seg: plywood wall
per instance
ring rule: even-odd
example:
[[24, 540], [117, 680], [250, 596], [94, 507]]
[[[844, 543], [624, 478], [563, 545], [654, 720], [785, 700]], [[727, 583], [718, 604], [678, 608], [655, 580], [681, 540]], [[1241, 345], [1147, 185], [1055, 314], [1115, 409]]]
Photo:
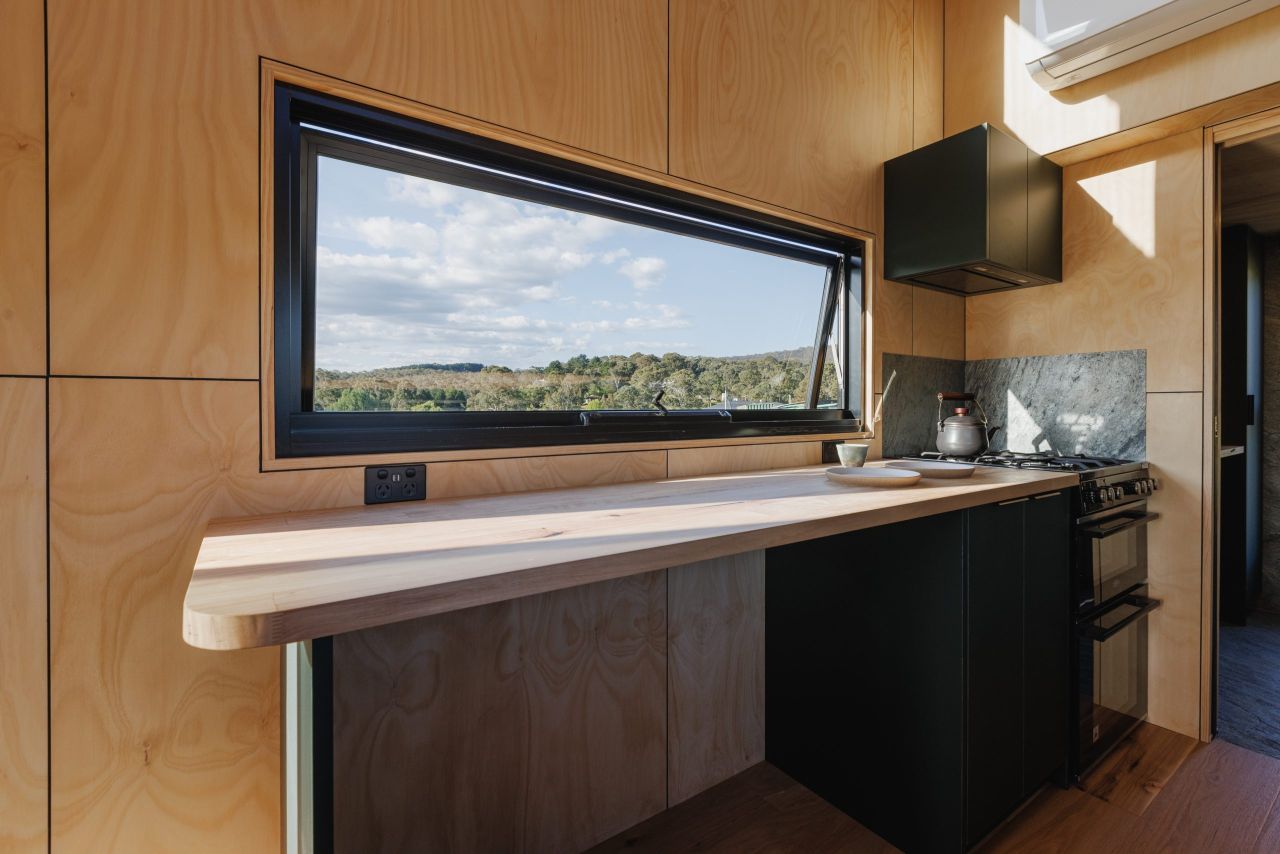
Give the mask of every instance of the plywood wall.
[[[879, 213], [879, 162], [941, 132], [941, 0], [734, 0], [361, 0], [96, 3], [85, 0], [14, 1], [0, 31], [6, 87], [0, 93], [0, 186], [4, 191], [0, 291], [0, 374], [30, 372], [49, 381], [50, 672], [51, 850], [278, 850], [280, 831], [279, 663], [273, 653], [207, 654], [182, 644], [178, 615], [188, 567], [208, 518], [360, 502], [358, 469], [262, 473], [259, 462], [259, 60], [264, 57], [486, 121], [636, 168], [681, 175], [876, 233]], [[432, 495], [460, 495], [656, 477], [668, 473], [668, 453], [660, 451], [432, 465]], [[886, 343], [898, 349], [960, 333], [922, 334], [909, 289], [873, 284], [876, 303], [886, 292]], [[678, 471], [770, 463], [796, 454], [774, 450], [679, 454]], [[40, 750], [20, 796], [41, 799]], [[49, 266], [44, 270], [44, 198], [49, 201]], [[38, 556], [45, 548], [39, 527], [27, 546]], [[34, 681], [23, 693], [43, 704], [43, 688]], [[49, 123], [47, 187], [42, 126]], [[17, 511], [5, 506], [0, 525], [15, 523]]]
[[581, 851], [666, 808], [667, 571], [659, 571], [337, 636], [334, 640], [334, 770], [339, 792], [334, 815], [337, 851]]
[[334, 816], [337, 848], [342, 851], [581, 851], [764, 760], [764, 551], [753, 552], [347, 634], [334, 638], [334, 773], [340, 788]]
[[1025, 35], [1019, 26], [1019, 0], [946, 0], [945, 67], [946, 133], [952, 134], [986, 121], [1011, 131], [1036, 151], [1046, 154], [1137, 127], [1197, 107], [1276, 83], [1280, 78], [1280, 53], [1274, 49], [1280, 34], [1280, 9], [1274, 9], [1135, 63], [1056, 92], [1044, 91], [1023, 68], [1022, 45]]
[[1196, 738], [1200, 735], [1201, 520], [1204, 366], [1203, 133], [1191, 132], [1068, 167], [1064, 173], [1064, 281], [1058, 285], [972, 297], [967, 300], [966, 352], [969, 359], [1128, 349], [1147, 350], [1147, 441], [1149, 462], [1164, 488], [1151, 503], [1165, 517], [1150, 526], [1151, 594], [1165, 603], [1151, 618], [1151, 721]]

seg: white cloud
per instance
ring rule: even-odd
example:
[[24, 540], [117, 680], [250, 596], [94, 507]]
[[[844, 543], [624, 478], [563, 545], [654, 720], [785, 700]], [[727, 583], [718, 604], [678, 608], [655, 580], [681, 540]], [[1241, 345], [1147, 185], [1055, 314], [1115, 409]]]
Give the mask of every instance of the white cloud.
[[435, 251], [438, 245], [437, 231], [424, 223], [408, 221], [382, 216], [348, 220], [344, 224], [345, 228], [373, 248], [392, 250], [401, 250], [419, 254]]
[[618, 268], [620, 273], [630, 279], [634, 287], [638, 290], [647, 290], [657, 286], [665, 278], [666, 260], [650, 256], [643, 256], [629, 260]]
[[391, 198], [426, 208], [433, 209], [455, 203], [460, 197], [459, 191], [453, 186], [409, 175], [395, 175], [387, 179], [387, 186]]
[[617, 316], [596, 318], [565, 305], [575, 298], [564, 293], [563, 279], [595, 265], [613, 264], [640, 291], [656, 286], [665, 275], [666, 261], [652, 256], [634, 257], [627, 248], [607, 245], [622, 227], [613, 221], [480, 193], [407, 176], [387, 178], [386, 193], [394, 203], [372, 208], [377, 216], [328, 211], [317, 256], [317, 364], [325, 368], [356, 370], [413, 363], [466, 361], [524, 366], [544, 363], [572, 347], [575, 352], [616, 352], [623, 343], [614, 339], [621, 331], [674, 329], [691, 325], [678, 308], [662, 303], [592, 300], [592, 305]]

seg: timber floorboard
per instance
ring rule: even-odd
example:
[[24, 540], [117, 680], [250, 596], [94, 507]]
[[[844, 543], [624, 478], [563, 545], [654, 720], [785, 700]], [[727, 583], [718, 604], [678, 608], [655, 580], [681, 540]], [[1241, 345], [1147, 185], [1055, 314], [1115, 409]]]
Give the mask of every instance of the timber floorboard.
[[1195, 739], [1157, 726], [1140, 726], [1126, 738], [1081, 781], [1081, 788], [1093, 796], [1137, 815], [1142, 815], [1200, 742]]
[[1280, 616], [1254, 610], [1248, 617], [1247, 626], [1222, 625], [1220, 629], [1219, 654], [1218, 737], [1242, 747], [1280, 759]]
[[[1048, 785], [976, 850], [986, 854], [997, 852], [1077, 854], [1143, 854], [1150, 852], [1192, 852], [1196, 854], [1280, 851], [1280, 760], [1244, 749], [1220, 739], [1208, 745], [1188, 744], [1185, 738], [1145, 723], [1117, 759], [1090, 777], [1112, 803], [1081, 788], [1061, 789]], [[768, 763], [762, 763], [598, 845], [592, 852], [835, 852], [891, 852], [897, 850]]]

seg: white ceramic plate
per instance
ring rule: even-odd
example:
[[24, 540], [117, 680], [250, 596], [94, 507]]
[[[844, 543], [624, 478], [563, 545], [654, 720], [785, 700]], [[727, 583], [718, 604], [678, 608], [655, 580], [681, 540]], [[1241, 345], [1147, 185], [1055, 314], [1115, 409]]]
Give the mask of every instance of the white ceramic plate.
[[915, 460], [897, 460], [886, 463], [887, 466], [921, 473], [924, 478], [961, 478], [970, 477], [976, 469], [976, 465], [937, 461]]
[[921, 479], [921, 473], [898, 469], [877, 467], [869, 468], [833, 467], [826, 469], [826, 477], [837, 483], [854, 486], [889, 487], [902, 487], [914, 485]]

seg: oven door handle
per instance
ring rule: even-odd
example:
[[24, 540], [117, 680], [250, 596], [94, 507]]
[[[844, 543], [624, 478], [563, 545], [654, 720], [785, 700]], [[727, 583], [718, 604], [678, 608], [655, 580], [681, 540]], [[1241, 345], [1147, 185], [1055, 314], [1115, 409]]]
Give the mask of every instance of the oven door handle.
[[1094, 641], [1104, 642], [1138, 620], [1142, 618], [1162, 605], [1163, 601], [1135, 595], [1125, 597], [1124, 604], [1139, 606], [1137, 610], [1114, 625], [1104, 629], [1099, 628], [1092, 622], [1083, 627], [1082, 635]]
[[1095, 539], [1103, 539], [1113, 535], [1153, 521], [1161, 517], [1159, 513], [1146, 513], [1140, 516], [1130, 517], [1128, 522], [1112, 527], [1086, 527], [1080, 529], [1081, 533]]

